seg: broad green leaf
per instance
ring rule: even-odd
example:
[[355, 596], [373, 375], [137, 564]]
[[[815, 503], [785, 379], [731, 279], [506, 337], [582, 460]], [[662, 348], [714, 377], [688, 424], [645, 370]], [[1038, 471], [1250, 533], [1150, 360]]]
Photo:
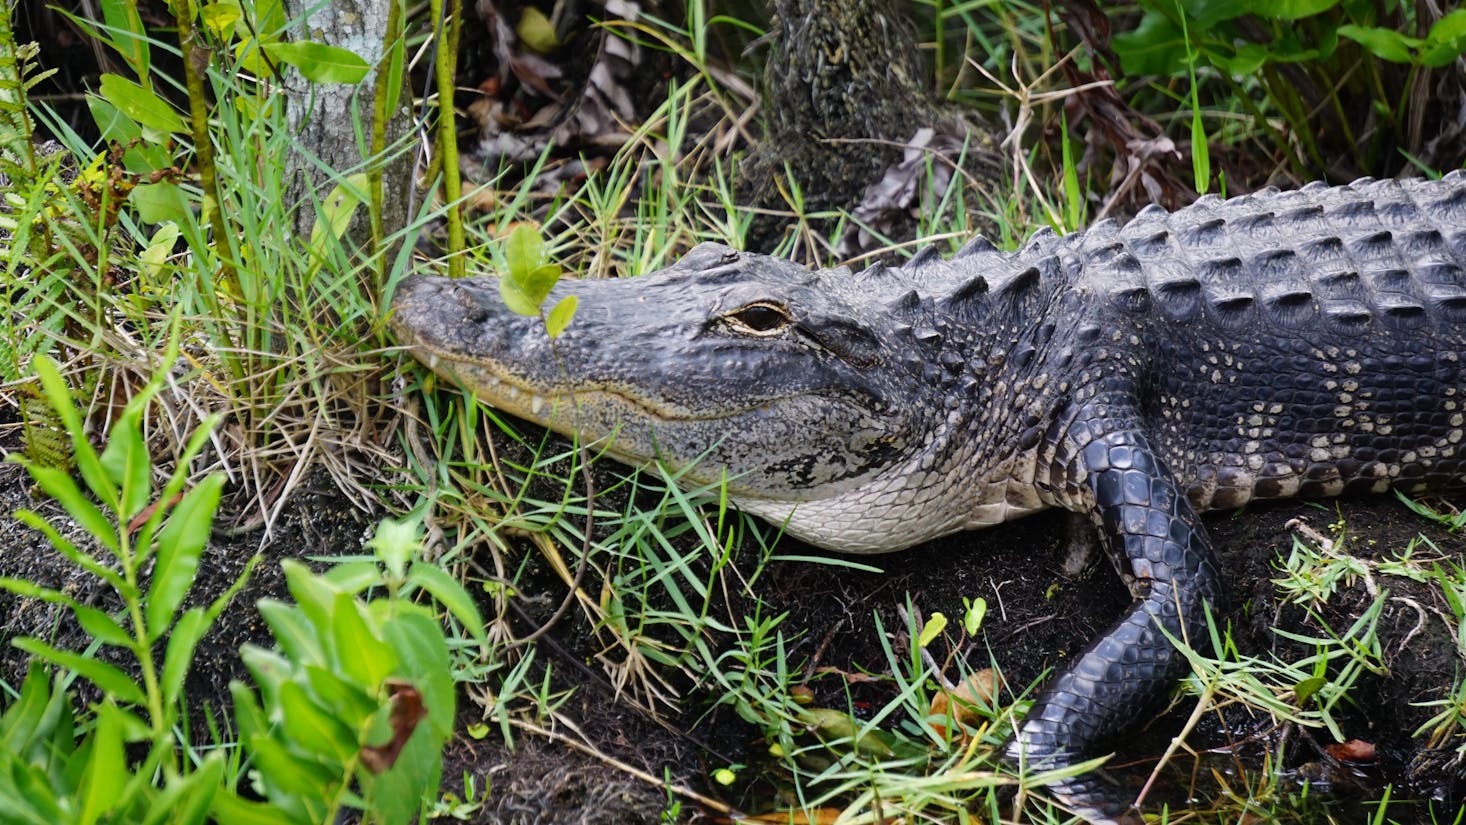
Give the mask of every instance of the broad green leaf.
[[142, 131], [138, 124], [124, 114], [113, 104], [101, 97], [89, 94], [85, 101], [102, 138], [109, 141], [115, 141], [124, 144], [141, 139]]
[[140, 423], [140, 410], [130, 405], [111, 427], [106, 446], [98, 458], [112, 483], [120, 490], [119, 505], [123, 522], [129, 521], [148, 504], [152, 491], [152, 467], [151, 456], [143, 438]]
[[1339, 0], [1274, 0], [1270, 2], [1255, 4], [1252, 13], [1262, 18], [1286, 21], [1292, 21], [1319, 14], [1338, 5]]
[[[341, 774], [311, 760], [300, 758], [290, 753], [284, 744], [268, 735], [256, 735], [251, 744], [256, 768], [263, 774], [268, 786], [272, 785], [284, 792], [296, 804], [309, 814], [312, 822], [325, 822], [330, 798], [341, 783]], [[269, 798], [278, 805], [287, 801], [278, 794], [270, 793]]]
[[1237, 45], [1233, 55], [1227, 56], [1215, 52], [1211, 53], [1212, 62], [1225, 72], [1235, 77], [1243, 77], [1255, 74], [1273, 55], [1269, 47], [1260, 44], [1242, 43]]
[[73, 602], [70, 606], [77, 618], [78, 622], [87, 633], [95, 639], [105, 644], [123, 647], [131, 647], [136, 644], [136, 640], [114, 619], [104, 611], [85, 605]]
[[540, 303], [526, 293], [519, 283], [506, 274], [499, 279], [499, 290], [501, 298], [509, 309], [519, 315], [533, 317], [539, 314]]
[[1427, 44], [1422, 50], [1419, 59], [1420, 65], [1431, 68], [1439, 68], [1451, 64], [1463, 54], [1462, 44], [1458, 41], [1440, 44]]
[[391, 648], [378, 637], [363, 615], [355, 599], [345, 593], [338, 595], [329, 630], [334, 646], [335, 660], [325, 664], [347, 675], [361, 688], [374, 692], [395, 671], [397, 662]]
[[451, 735], [455, 716], [456, 694], [448, 645], [440, 623], [425, 610], [416, 606], [408, 606], [414, 609], [402, 612], [384, 626], [384, 634], [401, 660], [399, 671], [420, 691], [436, 738], [441, 741]]
[[[265, 55], [261, 48], [261, 39], [252, 35], [240, 37], [234, 48], [236, 64], [244, 71], [262, 78], [273, 76], [274, 66], [265, 59]], [[273, 38], [269, 38], [263, 42], [273, 42]]]
[[176, 134], [188, 132], [188, 126], [172, 106], [153, 92], [116, 74], [104, 73], [101, 78], [100, 94], [139, 125], [163, 132]]
[[945, 630], [948, 623], [946, 616], [940, 612], [933, 612], [922, 628], [918, 637], [918, 647], [925, 648]]
[[312, 627], [302, 611], [285, 603], [269, 599], [262, 599], [257, 604], [257, 609], [270, 628], [282, 653], [292, 661], [301, 664], [318, 664], [326, 661], [325, 651], [319, 635], [325, 628]]
[[1321, 689], [1327, 685], [1327, 679], [1322, 676], [1316, 676], [1300, 681], [1295, 685], [1294, 692], [1300, 706], [1304, 705]]
[[1432, 26], [1421, 48], [1420, 61], [1424, 66], [1436, 68], [1448, 65], [1461, 56], [1466, 49], [1466, 9], [1456, 9], [1443, 17]]
[[529, 316], [536, 316], [548, 295], [561, 276], [560, 266], [553, 264], [543, 264], [526, 272], [512, 273], [500, 279], [500, 291], [510, 309], [519, 314]]
[[361, 688], [348, 682], [340, 675], [328, 669], [316, 665], [306, 664], [303, 669], [309, 687], [321, 703], [333, 710], [344, 724], [355, 729], [380, 709], [380, 703], [374, 696]]
[[237, 22], [242, 18], [242, 11], [239, 5], [231, 0], [218, 0], [208, 3], [200, 9], [200, 17], [205, 27], [209, 29], [218, 40], [226, 42], [232, 40], [234, 36]]
[[1338, 27], [1338, 35], [1356, 42], [1381, 59], [1392, 62], [1406, 64], [1411, 63], [1413, 58], [1412, 49], [1421, 45], [1421, 40], [1390, 29], [1379, 27], [1362, 27], [1351, 23]]
[[323, 258], [328, 257], [330, 250], [325, 244], [328, 238], [335, 241], [343, 237], [359, 207], [365, 200], [369, 182], [365, 172], [347, 176], [333, 188], [321, 204], [312, 231], [310, 244], [312, 249]]
[[284, 811], [268, 803], [242, 799], [230, 788], [220, 788], [213, 797], [209, 811], [215, 821], [232, 825], [282, 825], [282, 822], [288, 822]]
[[145, 80], [150, 76], [151, 70], [148, 36], [140, 17], [136, 0], [101, 0], [103, 20], [110, 31], [104, 33], [105, 41], [118, 52], [137, 76]]
[[343, 592], [357, 594], [382, 583], [382, 568], [376, 561], [361, 561], [343, 562], [334, 565], [322, 575], [333, 587]]
[[[137, 140], [125, 149], [122, 159], [124, 170], [142, 176], [169, 168], [175, 161], [174, 149], [171, 147]], [[138, 185], [156, 186], [161, 184], [140, 184]]]
[[154, 640], [167, 630], [174, 615], [193, 583], [203, 550], [207, 543], [225, 479], [223, 473], [215, 473], [206, 477], [183, 497], [173, 509], [157, 538], [157, 557], [146, 605], [146, 617], [150, 638]]
[[307, 80], [318, 83], [356, 84], [366, 77], [371, 67], [364, 59], [347, 49], [310, 41], [272, 42], [264, 45], [265, 51], [271, 60], [289, 65], [297, 69]]
[[289, 17], [285, 8], [284, 0], [256, 0], [253, 5], [255, 31], [260, 32], [272, 37], [283, 31], [289, 23]]
[[572, 319], [578, 306], [578, 297], [574, 295], [568, 295], [556, 303], [549, 313], [546, 322], [547, 335], [552, 338], [557, 338], [566, 328]]
[[142, 221], [150, 224], [183, 223], [191, 218], [192, 208], [185, 193], [180, 186], [174, 183], [164, 181], [156, 183], [146, 183], [137, 185], [129, 195], [129, 202], [133, 205]]
[[59, 649], [33, 638], [26, 637], [13, 640], [15, 647], [60, 667], [72, 670], [95, 684], [105, 692], [120, 701], [138, 705], [146, 704], [145, 694], [132, 678], [116, 667], [85, 655]]
[[1153, 75], [1168, 76], [1184, 66], [1186, 58], [1185, 42], [1179, 27], [1165, 15], [1154, 11], [1148, 11], [1133, 30], [1116, 34], [1112, 40], [1115, 51], [1120, 58], [1122, 68], [1127, 75]]
[[138, 256], [139, 271], [147, 280], [157, 280], [161, 278], [181, 234], [178, 223], [169, 220], [161, 225], [149, 240], [145, 248]]
[[426, 562], [417, 562], [412, 565], [409, 581], [429, 593], [455, 617], [476, 640], [485, 643], [487, 638], [482, 618], [476, 604], [460, 582], [437, 565]]
[[120, 551], [117, 528], [81, 491], [69, 474], [60, 469], [30, 464], [26, 468], [41, 490], [62, 506], [73, 519], [104, 547], [115, 554]]
[[1427, 41], [1441, 43], [1457, 40], [1466, 36], [1466, 9], [1456, 9], [1447, 14], [1433, 24], [1427, 35]]
[[520, 223], [515, 225], [504, 242], [503, 251], [510, 277], [521, 281], [533, 270], [544, 263], [544, 243], [539, 231], [528, 223]]
[[284, 725], [275, 734], [284, 738], [296, 750], [314, 755], [337, 765], [345, 765], [352, 759], [359, 747], [356, 731], [343, 723], [315, 703], [300, 684], [292, 679], [281, 683], [278, 701]]
[[333, 588], [323, 579], [313, 574], [309, 568], [299, 561], [288, 559], [281, 562], [281, 567], [285, 574], [289, 592], [306, 619], [319, 632], [323, 633], [331, 626], [331, 612], [334, 608], [335, 600], [338, 591]]
[[273, 707], [281, 683], [290, 677], [292, 669], [289, 661], [275, 652], [247, 643], [240, 648], [240, 656], [259, 690], [264, 703]]
[[561, 277], [562, 269], [558, 264], [545, 263], [529, 271], [521, 281], [521, 285], [525, 290], [527, 295], [536, 301], [536, 305], [542, 305], [552, 289]]
[[533, 6], [525, 6], [515, 31], [521, 42], [532, 50], [540, 54], [549, 54], [561, 45], [554, 26], [545, 14]]
[[181, 694], [187, 675], [192, 664], [196, 646], [208, 629], [209, 623], [202, 608], [195, 607], [185, 612], [178, 620], [168, 634], [161, 676], [161, 688], [165, 704], [171, 706]]
[[235, 709], [235, 721], [238, 731], [239, 742], [248, 742], [258, 735], [265, 735], [271, 726], [254, 691], [241, 681], [234, 680], [228, 685]]
[[130, 775], [123, 750], [122, 721], [115, 706], [110, 702], [105, 702], [97, 709], [97, 720], [88, 743], [90, 750], [85, 770], [80, 781], [80, 810], [75, 821], [84, 825], [92, 825], [112, 809]]

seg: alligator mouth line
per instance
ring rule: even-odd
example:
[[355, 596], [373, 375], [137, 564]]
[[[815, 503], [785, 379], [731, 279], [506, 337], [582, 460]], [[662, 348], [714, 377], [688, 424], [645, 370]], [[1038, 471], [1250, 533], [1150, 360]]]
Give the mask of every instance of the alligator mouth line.
[[[718, 422], [787, 398], [775, 398], [756, 406], [745, 406], [715, 415], [679, 414], [606, 386], [589, 386], [552, 393], [537, 391], [516, 380], [497, 361], [464, 358], [430, 346], [415, 344], [410, 347], [430, 369], [436, 371], [442, 366], [463, 378], [459, 365], [476, 368], [487, 383], [479, 381], [461, 381], [462, 385], [477, 393], [492, 406], [502, 406], [506, 411], [548, 425], [549, 420], [545, 413], [553, 411], [556, 405], [567, 400], [580, 418], [578, 409], [585, 400], [601, 397], [626, 407], [654, 422], [669, 423]], [[573, 420], [566, 423], [579, 430], [579, 423]]]

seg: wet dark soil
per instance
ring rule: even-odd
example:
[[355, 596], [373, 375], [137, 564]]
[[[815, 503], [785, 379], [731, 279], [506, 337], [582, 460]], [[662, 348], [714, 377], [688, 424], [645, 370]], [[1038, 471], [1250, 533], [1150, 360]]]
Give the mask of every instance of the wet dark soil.
[[[1375, 762], [1341, 767], [1325, 749], [1332, 741], [1325, 732], [1272, 731], [1240, 709], [1209, 717], [1188, 739], [1193, 748], [1222, 752], [1203, 768], [1181, 759], [1150, 799], [1178, 803], [1193, 796], [1189, 775], [1255, 770], [1265, 749], [1284, 754], [1287, 772], [1313, 780], [1314, 794], [1376, 799], [1388, 782], [1394, 798], [1459, 801], [1466, 795], [1466, 767], [1454, 758], [1459, 737], [1433, 749], [1411, 734], [1438, 710], [1420, 704], [1447, 697], [1463, 661], [1438, 588], [1382, 572], [1345, 584], [1318, 615], [1278, 599], [1278, 562], [1294, 541], [1286, 523], [1300, 516], [1326, 536], [1342, 513], [1350, 553], [1387, 559], [1424, 534], [1435, 546], [1417, 548], [1416, 557], [1458, 564], [1466, 557], [1466, 538], [1448, 533], [1388, 496], [1318, 503], [1292, 501], [1207, 516], [1228, 591], [1222, 617], [1242, 653], [1259, 655], [1271, 650], [1296, 657], [1312, 651], [1279, 635], [1274, 628], [1310, 636], [1342, 631], [1374, 601], [1367, 586], [1388, 592], [1378, 628], [1388, 674], [1366, 674], [1350, 693], [1352, 704], [1335, 713], [1345, 735], [1375, 745]], [[1069, 550], [1067, 515], [1042, 514], [1013, 524], [947, 539], [901, 554], [857, 560], [883, 568], [880, 574], [800, 561], [775, 561], [760, 579], [759, 593], [773, 612], [789, 611], [781, 629], [794, 641], [787, 658], [802, 665], [818, 703], [845, 708], [850, 697], [878, 708], [893, 698], [888, 680], [847, 685], [838, 673], [884, 674], [889, 668], [875, 617], [887, 633], [907, 626], [901, 609], [961, 617], [965, 599], [984, 598], [990, 606], [981, 638], [959, 651], [973, 668], [997, 661], [1015, 690], [1030, 684], [1107, 628], [1130, 600], [1109, 562], [1101, 557], [1073, 577], [1058, 573]], [[571, 619], [539, 650], [557, 689], [575, 688], [561, 712], [585, 733], [591, 752], [564, 744], [574, 733], [559, 728], [556, 739], [518, 727], [510, 744], [493, 725], [480, 739], [464, 734], [448, 748], [444, 786], [466, 801], [460, 812], [471, 821], [501, 823], [624, 823], [707, 820], [716, 816], [668, 790], [680, 786], [739, 805], [756, 804], [743, 793], [715, 786], [708, 778], [720, 766], [753, 761], [765, 745], [759, 733], [728, 712], [709, 710], [718, 697], [695, 689], [686, 698], [684, 715], [655, 720], [615, 694], [590, 655], [585, 627]], [[270, 643], [253, 601], [285, 594], [277, 562], [292, 557], [319, 558], [358, 552], [373, 520], [353, 508], [322, 479], [295, 496], [267, 542], [260, 533], [215, 538], [200, 572], [194, 599], [204, 601], [225, 590], [256, 550], [266, 554], [248, 588], [202, 646], [187, 689], [198, 705], [226, 706], [228, 681], [246, 676], [235, 651], [243, 642]], [[11, 514], [17, 507], [37, 510], [71, 536], [79, 532], [52, 504], [33, 498], [27, 476], [15, 464], [0, 464], [0, 576], [23, 576], [106, 607], [108, 599]], [[0, 592], [0, 636], [37, 635], [60, 647], [77, 649], [86, 641], [62, 611]], [[1137, 788], [1192, 710], [1184, 700], [1117, 746], [1122, 779]], [[7, 644], [0, 651], [1, 675], [14, 686], [26, 667], [21, 654]], [[552, 605], [564, 589], [546, 575], [544, 593], [523, 593]], [[483, 712], [467, 697], [463, 703], [465, 731]], [[788, 543], [780, 551], [793, 555], [806, 551]]]
[[[1207, 716], [1187, 740], [1192, 748], [1218, 754], [1200, 765], [1199, 773], [1260, 771], [1264, 753], [1284, 753], [1284, 774], [1312, 782], [1311, 793], [1318, 798], [1377, 799], [1389, 783], [1393, 798], [1458, 803], [1466, 796], [1466, 767], [1455, 756], [1460, 736], [1434, 749], [1412, 734], [1441, 708], [1421, 705], [1448, 695], [1464, 663], [1457, 646], [1455, 619], [1437, 587], [1379, 571], [1342, 585], [1318, 612], [1281, 600], [1275, 582], [1294, 539], [1288, 522], [1303, 518], [1316, 531], [1332, 538], [1331, 525], [1343, 519], [1347, 553], [1375, 561], [1394, 557], [1423, 535], [1435, 546], [1417, 545], [1415, 560], [1437, 559], [1446, 566], [1466, 559], [1466, 536], [1447, 533], [1389, 496], [1322, 502], [1288, 501], [1249, 506], [1244, 512], [1208, 514], [1205, 521], [1215, 544], [1226, 592], [1220, 620], [1243, 655], [1262, 656], [1272, 651], [1289, 661], [1314, 653], [1312, 646], [1286, 639], [1278, 630], [1313, 638], [1342, 634], [1374, 601], [1370, 586], [1386, 598], [1377, 629], [1387, 674], [1364, 674], [1349, 692], [1349, 703], [1334, 711], [1344, 737], [1375, 745], [1376, 761], [1343, 765], [1325, 748], [1336, 743], [1327, 732], [1279, 728], [1239, 707]], [[982, 640], [963, 650], [972, 669], [998, 662], [1012, 690], [1022, 690], [1108, 628], [1129, 603], [1129, 594], [1108, 560], [1098, 559], [1073, 578], [1058, 573], [1070, 549], [1071, 520], [1063, 514], [1045, 514], [978, 533], [951, 537], [907, 553], [876, 560], [885, 570], [880, 576], [794, 563], [767, 576], [770, 604], [791, 611], [789, 625], [811, 629], [801, 655], [819, 654], [823, 664], [845, 671], [883, 670], [885, 659], [872, 615], [888, 630], [907, 626], [897, 611], [907, 601], [927, 615], [938, 610], [955, 619], [963, 614], [964, 599], [985, 598], [989, 607]], [[1195, 706], [1182, 699], [1169, 712], [1144, 719], [1116, 748], [1117, 775], [1132, 791], [1140, 788]], [[1181, 759], [1150, 793], [1151, 809], [1215, 795], [1215, 788], [1189, 786], [1196, 760]], [[894, 687], [877, 682], [869, 700], [876, 708], [890, 700]], [[842, 707], [840, 684], [822, 698]]]

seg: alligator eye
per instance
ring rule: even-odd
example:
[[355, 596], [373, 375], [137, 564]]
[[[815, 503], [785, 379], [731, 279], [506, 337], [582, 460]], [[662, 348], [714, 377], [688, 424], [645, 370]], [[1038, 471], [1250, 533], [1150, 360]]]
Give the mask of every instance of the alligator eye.
[[726, 316], [734, 327], [746, 332], [758, 335], [769, 335], [776, 334], [789, 324], [791, 320], [783, 308], [769, 303], [756, 303], [744, 307]]

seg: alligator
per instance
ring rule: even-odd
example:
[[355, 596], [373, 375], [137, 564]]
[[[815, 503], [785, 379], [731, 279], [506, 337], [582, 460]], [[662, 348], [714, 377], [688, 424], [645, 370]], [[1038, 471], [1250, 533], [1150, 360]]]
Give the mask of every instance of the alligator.
[[[1005, 758], [1027, 770], [1049, 770], [1091, 758], [1165, 694], [1186, 667], [1173, 639], [1204, 638], [1208, 606], [1220, 599], [1220, 577], [1199, 512], [1279, 497], [1448, 488], [1466, 483], [1466, 172], [1437, 180], [1361, 180], [1341, 188], [1317, 184], [1226, 199], [1209, 195], [1174, 213], [1151, 206], [1126, 223], [1106, 221], [1069, 236], [1041, 230], [1013, 253], [978, 238], [947, 258], [927, 248], [900, 267], [813, 270], [779, 259], [703, 243], [662, 271], [635, 278], [561, 282], [550, 296], [578, 295], [575, 321], [552, 343], [540, 319], [513, 315], [501, 303], [494, 278], [407, 277], [398, 287], [389, 324], [414, 357], [501, 410], [562, 432], [601, 441], [615, 458], [636, 465], [662, 461], [693, 485], [725, 481], [733, 502], [812, 544], [843, 553], [884, 553], [1055, 507], [1089, 515], [1104, 546], [1122, 562], [1135, 600], [1118, 622], [1049, 681], [1004, 748]], [[1056, 798], [1094, 823], [1140, 821], [1130, 801], [1097, 770], [1049, 785]]]

